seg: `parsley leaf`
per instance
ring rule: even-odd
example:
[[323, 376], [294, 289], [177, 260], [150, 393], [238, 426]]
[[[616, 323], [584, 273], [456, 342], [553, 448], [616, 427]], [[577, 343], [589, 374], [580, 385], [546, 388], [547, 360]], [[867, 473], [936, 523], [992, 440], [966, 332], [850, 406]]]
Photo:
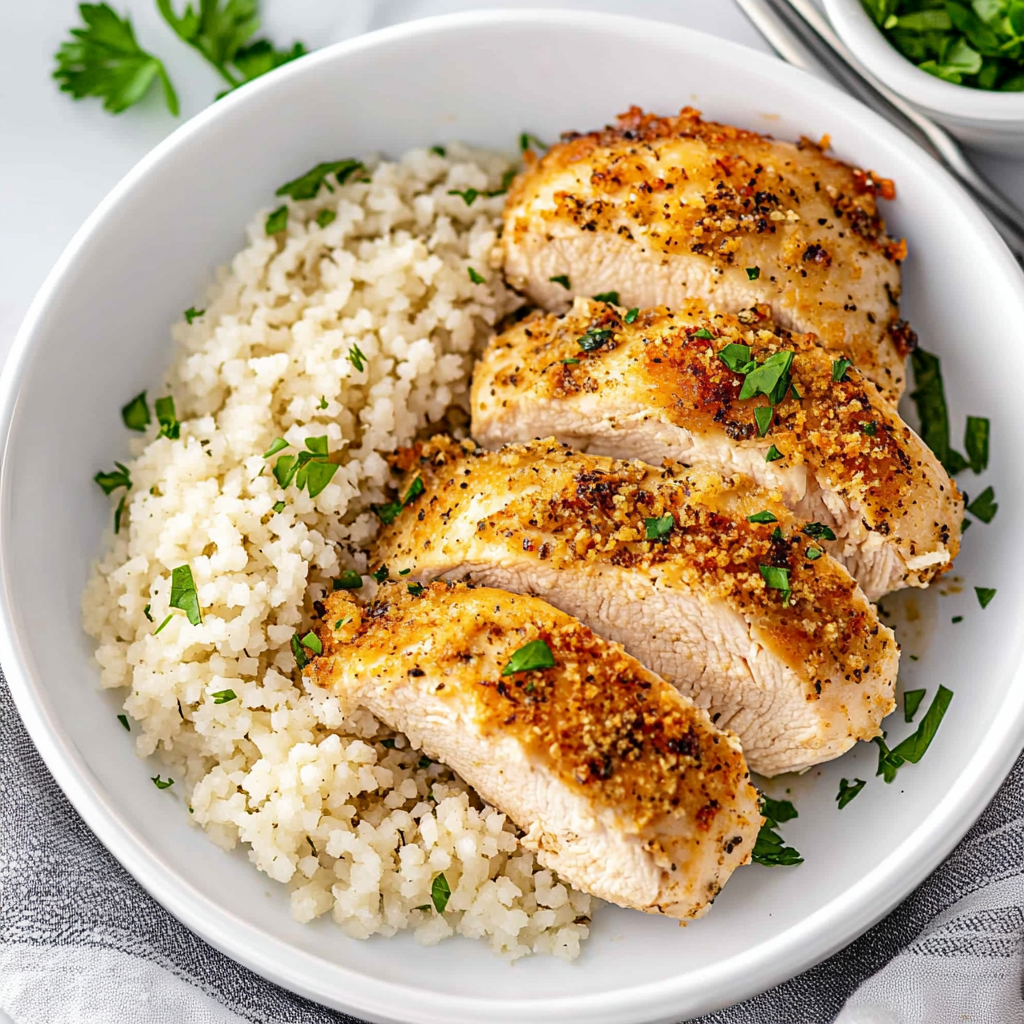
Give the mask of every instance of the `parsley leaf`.
[[408, 593], [413, 596], [419, 596], [423, 594], [425, 588], [421, 583], [415, 582], [408, 582], [407, 587]]
[[349, 158], [343, 160], [319, 163], [299, 177], [280, 186], [275, 192], [275, 196], [287, 196], [295, 200], [305, 200], [313, 198], [319, 193], [321, 187], [326, 187], [329, 192], [334, 192], [333, 188], [327, 179], [332, 175], [340, 186], [357, 171], [365, 171], [365, 167], [361, 161]]
[[286, 502], [283, 500], [278, 500], [272, 507], [273, 513], [280, 514], [284, 510], [286, 506]]
[[873, 741], [879, 746], [879, 760], [876, 775], [882, 775], [887, 784], [894, 780], [899, 769], [905, 763], [918, 763], [923, 757], [935, 735], [953, 696], [952, 691], [941, 685], [938, 690], [916, 731], [890, 750], [881, 737], [875, 737]]
[[718, 353], [718, 358], [733, 372], [744, 374], [755, 368], [756, 363], [751, 360], [750, 347], [744, 344], [730, 343]]
[[914, 717], [922, 702], [927, 691], [923, 688], [913, 690], [905, 691], [903, 695], [904, 710], [905, 722], [912, 723]]
[[987, 468], [989, 457], [990, 422], [988, 418], [968, 416], [966, 420], [965, 437], [965, 447], [970, 467], [975, 473], [981, 473]]
[[108, 4], [83, 4], [78, 7], [85, 26], [70, 29], [71, 40], [64, 42], [55, 55], [57, 65], [52, 77], [59, 82], [61, 91], [67, 92], [76, 100], [88, 97], [102, 98], [104, 109], [113, 114], [120, 113], [142, 100], [156, 79], [163, 87], [164, 100], [169, 111], [175, 118], [179, 113], [178, 99], [162, 62], [139, 46], [129, 17], [120, 18]]
[[823, 550], [817, 547], [813, 547], [809, 546], [805, 551], [805, 557], [810, 561], [815, 561], [821, 558], [824, 553]]
[[593, 300], [612, 304], [619, 305], [619, 291], [610, 291], [599, 293], [593, 296]]
[[842, 809], [854, 799], [859, 794], [866, 784], [866, 780], [854, 779], [852, 785], [847, 779], [843, 778], [840, 782], [839, 792], [836, 797], [838, 804], [838, 809]]
[[772, 405], [760, 406], [754, 409], [754, 417], [758, 430], [759, 436], [762, 437], [768, 433], [772, 423], [774, 412]]
[[467, 207], [472, 205], [481, 193], [476, 189], [471, 187], [464, 190], [450, 189], [446, 194], [460, 196]]
[[326, 227], [336, 219], [337, 215], [335, 211], [330, 209], [325, 208], [318, 212], [315, 218], [315, 222], [321, 229]]
[[174, 784], [174, 780], [170, 777], [166, 780], [162, 779], [159, 773], [156, 777], [152, 777], [151, 781], [155, 784], [157, 788], [163, 790], [169, 788]]
[[225, 689], [225, 690], [214, 692], [212, 695], [216, 705], [224, 704], [238, 699], [236, 693], [231, 689]]
[[121, 723], [125, 730], [131, 732], [128, 717], [124, 714], [117, 715], [117, 720]]
[[333, 591], [344, 590], [352, 590], [361, 588], [363, 584], [362, 576], [359, 572], [353, 569], [347, 569], [342, 572], [340, 577], [333, 579], [332, 584]]
[[357, 344], [353, 343], [350, 347], [348, 354], [348, 359], [358, 373], [365, 371], [367, 357], [361, 350]]
[[263, 454], [263, 459], [268, 459], [289, 446], [289, 442], [280, 436], [273, 441], [271, 445]]
[[468, 267], [468, 276], [471, 282], [478, 285], [485, 283], [484, 277], [477, 272], [473, 267]]
[[836, 536], [832, 529], [825, 524], [817, 523], [809, 523], [804, 526], [801, 532], [813, 539], [833, 541], [836, 540]]
[[451, 895], [451, 890], [443, 872], [433, 880], [431, 887], [431, 901], [437, 913], [444, 913]]
[[565, 358], [558, 361], [565, 365], [580, 365], [580, 360], [575, 358]]
[[443, 158], [447, 155], [445, 147], [438, 145], [434, 145], [430, 147], [430, 152], [431, 152]]
[[593, 351], [601, 347], [609, 341], [613, 336], [613, 331], [609, 329], [590, 328], [581, 336], [577, 340], [580, 347], [583, 351]]
[[146, 391], [143, 391], [123, 407], [121, 411], [122, 419], [127, 428], [139, 432], [144, 432], [151, 421], [150, 412], [146, 398]]
[[758, 834], [752, 854], [753, 862], [768, 866], [794, 866], [804, 861], [795, 849], [785, 846], [782, 838], [776, 831], [781, 823], [797, 818], [798, 814], [793, 804], [787, 800], [776, 801], [762, 793], [761, 798], [761, 813], [765, 819]]
[[413, 501], [425, 492], [425, 486], [421, 477], [417, 476], [410, 485], [402, 501], [403, 506], [407, 506]]
[[381, 584], [388, 579], [389, 573], [388, 567], [386, 565], [382, 564], [379, 568], [375, 570], [370, 574], [376, 583]]
[[760, 276], [760, 268], [755, 266], [756, 267], [746, 267], [746, 273], [749, 281], [753, 281], [758, 280]]
[[846, 371], [853, 365], [851, 360], [842, 357], [832, 361], [832, 381], [838, 383], [846, 380]]
[[520, 134], [519, 139], [519, 144], [521, 152], [525, 152], [535, 146], [540, 149], [549, 149], [548, 145], [544, 143], [534, 135], [525, 132]]
[[714, 335], [706, 328], [703, 327], [694, 332], [693, 337], [704, 340], [714, 340]]
[[770, 462], [778, 460], [783, 458], [783, 455], [773, 443], [767, 451], [765, 455], [765, 461]]
[[766, 509], [746, 517], [749, 522], [759, 524], [775, 523], [779, 521], [774, 514]]
[[269, 214], [265, 223], [265, 233], [269, 236], [273, 235], [282, 231], [287, 227], [289, 212], [287, 205], [282, 205]]
[[911, 396], [918, 413], [921, 437], [950, 474], [954, 474], [966, 467], [967, 463], [963, 456], [951, 447], [948, 409], [944, 389], [940, 360], [935, 356], [919, 348], [913, 351], [911, 358], [916, 387]]
[[986, 608], [997, 593], [995, 588], [974, 587], [980, 605], [982, 609]]
[[760, 365], [746, 373], [744, 383], [739, 395], [739, 400], [746, 400], [761, 395], [768, 396], [771, 404], [775, 405], [782, 401], [789, 387], [789, 373], [794, 357], [794, 351], [779, 351], [770, 356]]
[[186, 310], [183, 314], [188, 324], [192, 324], [194, 320], [203, 316], [207, 310], [204, 309], [198, 310], [193, 306]]
[[984, 523], [990, 523], [995, 516], [999, 506], [994, 500], [995, 496], [993, 487], [989, 486], [976, 498], [966, 506], [968, 511]]
[[660, 517], [653, 517], [645, 518], [645, 539], [649, 541], [663, 540], [668, 537], [675, 525], [675, 517], [670, 513]]
[[132, 485], [129, 470], [123, 464], [115, 461], [116, 470], [97, 473], [94, 477], [95, 482], [99, 485], [106, 495], [110, 495], [114, 490], [120, 487], [130, 489]]
[[314, 632], [310, 631], [304, 636], [299, 639], [302, 646], [312, 651], [317, 655], [322, 654], [323, 650], [322, 642]]
[[154, 409], [160, 429], [157, 437], [166, 437], [170, 439], [178, 439], [180, 435], [180, 424], [176, 415], [174, 399], [169, 395], [155, 400]]
[[190, 566], [186, 564], [172, 570], [169, 608], [184, 610], [189, 621], [192, 625], [200, 625], [202, 621], [202, 615], [199, 603], [198, 596]]
[[169, 624], [173, 617], [173, 613], [169, 613], [153, 633], [152, 635], [156, 636]]
[[758, 569], [768, 588], [779, 590], [783, 597], [783, 605], [788, 605], [791, 599], [790, 572], [788, 568], [772, 566], [761, 564]]
[[564, 274], [550, 277], [548, 281], [559, 284], [567, 290], [571, 290], [570, 278]]
[[548, 669], [554, 667], [556, 663], [550, 648], [544, 640], [537, 639], [527, 643], [513, 652], [502, 672], [502, 676], [509, 676], [518, 672]]
[[302, 644], [297, 632], [291, 637], [290, 644], [291, 648], [297, 667], [300, 671], [306, 667], [310, 660]]
[[372, 510], [378, 517], [383, 525], [391, 525], [402, 511], [402, 504], [398, 501], [393, 501], [384, 504], [371, 506]]
[[639, 314], [639, 307], [633, 307], [627, 311], [624, 317], [625, 323], [630, 324], [634, 323]]

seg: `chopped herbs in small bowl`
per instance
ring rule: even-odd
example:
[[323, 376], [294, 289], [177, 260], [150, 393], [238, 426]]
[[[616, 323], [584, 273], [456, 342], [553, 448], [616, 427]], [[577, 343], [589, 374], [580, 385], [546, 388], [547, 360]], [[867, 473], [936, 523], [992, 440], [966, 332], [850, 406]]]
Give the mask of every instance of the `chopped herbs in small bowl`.
[[1024, 152], [1024, 0], [822, 0], [834, 27], [866, 70], [961, 139], [973, 145], [1012, 152]]

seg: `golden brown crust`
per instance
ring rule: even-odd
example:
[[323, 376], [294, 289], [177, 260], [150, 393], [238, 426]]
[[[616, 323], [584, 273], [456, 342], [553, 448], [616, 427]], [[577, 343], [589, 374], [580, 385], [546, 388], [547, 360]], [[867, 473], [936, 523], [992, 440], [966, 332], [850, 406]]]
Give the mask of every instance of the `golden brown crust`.
[[[377, 688], [406, 684], [410, 677], [428, 692], [472, 719], [480, 734], [511, 737], [571, 791], [584, 795], [593, 807], [606, 809], [641, 834], [665, 828], [667, 819], [682, 818], [706, 833], [722, 808], [733, 806], [740, 791], [749, 800], [749, 777], [741, 752], [671, 686], [572, 618], [535, 598], [461, 584], [435, 583], [412, 595], [404, 583], [385, 584], [372, 604], [364, 608], [344, 592], [326, 599], [325, 623], [318, 631], [324, 650], [309, 669], [317, 684], [332, 689], [342, 665], [348, 673], [375, 673], [376, 666], [387, 665], [387, 674], [376, 673]], [[516, 650], [537, 639], [547, 644], [557, 664], [553, 668], [503, 675], [501, 671]], [[440, 638], [422, 668], [417, 643], [426, 632]]]
[[[958, 550], [963, 504], [954, 482], [894, 408], [853, 365], [834, 381], [837, 354], [822, 348], [814, 335], [791, 333], [773, 326], [764, 305], [737, 315], [711, 314], [695, 300], [674, 312], [663, 307], [638, 311], [630, 324], [624, 320], [625, 310], [608, 303], [578, 299], [572, 310], [563, 316], [536, 314], [493, 338], [474, 379], [473, 415], [494, 416], [538, 402], [570, 402], [585, 394], [604, 394], [612, 404], [620, 393], [640, 407], [650, 405], [650, 416], [700, 435], [724, 435], [730, 445], [766, 451], [773, 444], [781, 455], [775, 465], [779, 470], [804, 464], [854, 511], [864, 525], [895, 545], [906, 558], [945, 547], [948, 557], [913, 574], [918, 586], [949, 569]], [[778, 352], [794, 352], [790, 374], [799, 400], [791, 389], [776, 409], [770, 434], [761, 438], [753, 410], [769, 401], [763, 396], [739, 400], [744, 376], [730, 369], [719, 355], [729, 345], [744, 345], [759, 364]], [[593, 351], [583, 351], [579, 341], [589, 332], [607, 332], [607, 340]]]
[[[659, 470], [639, 462], [580, 455], [551, 440], [487, 452], [440, 437], [401, 454], [399, 464], [408, 468], [402, 488], [420, 475], [426, 489], [394, 523], [382, 531], [377, 550], [382, 558], [402, 567], [426, 556], [447, 534], [449, 522], [483, 494], [502, 495], [497, 508], [476, 524], [476, 539], [510, 546], [555, 568], [610, 565], [649, 575], [732, 606], [771, 644], [774, 651], [805, 680], [808, 700], [815, 700], [832, 679], [858, 683], [892, 644], [849, 574], [826, 554], [812, 562], [805, 557], [809, 539], [800, 532], [802, 526], [773, 495], [753, 487], [746, 477], [724, 482], [719, 475], [669, 462]], [[646, 521], [672, 515], [673, 527], [664, 540], [646, 540]], [[761, 567], [786, 569], [791, 595], [768, 586]], [[744, 517], [764, 510], [773, 513], [777, 522], [755, 525]]]

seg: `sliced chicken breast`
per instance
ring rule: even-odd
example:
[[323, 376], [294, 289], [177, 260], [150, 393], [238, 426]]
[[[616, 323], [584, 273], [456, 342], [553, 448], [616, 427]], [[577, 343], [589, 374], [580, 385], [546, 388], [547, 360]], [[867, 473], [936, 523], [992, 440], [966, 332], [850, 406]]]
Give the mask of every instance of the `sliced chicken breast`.
[[851, 355], [866, 377], [897, 398], [905, 385], [904, 359], [917, 340], [899, 316], [900, 269], [906, 246], [887, 237], [876, 199], [894, 197], [892, 183], [827, 156], [822, 147], [805, 140], [796, 145], [737, 128], [703, 121], [697, 111], [687, 108], [674, 117], [657, 117], [633, 107], [612, 127], [584, 134], [568, 134], [515, 180], [507, 201], [503, 237], [506, 275], [510, 283], [546, 310], [562, 312], [575, 296], [615, 292], [627, 307], [679, 306], [688, 297], [703, 299], [713, 310], [733, 313], [760, 302], [768, 305], [775, 320], [784, 328], [817, 334], [825, 346]]
[[386, 584], [370, 606], [362, 607], [342, 592], [329, 598], [321, 637], [323, 652], [310, 669], [317, 683], [336, 692], [345, 704], [365, 707], [429, 755], [453, 768], [487, 801], [506, 813], [526, 834], [523, 841], [543, 863], [582, 890], [623, 906], [684, 919], [702, 916], [736, 867], [749, 861], [761, 822], [758, 800], [736, 737], [714, 727], [706, 714], [621, 649], [543, 601], [498, 590], [439, 583], [423, 588]]
[[535, 593], [614, 642], [711, 713], [713, 722], [738, 734], [751, 769], [767, 775], [802, 769], [838, 756], [859, 740], [878, 736], [880, 720], [892, 709], [898, 644], [848, 572], [812, 541], [776, 495], [759, 489], [746, 477], [725, 478], [708, 470], [669, 464], [662, 468], [577, 453], [553, 440], [506, 447], [495, 453], [437, 438], [400, 456], [408, 502], [379, 538], [375, 556], [395, 574], [408, 570], [413, 580], [466, 577], [519, 593]]
[[[661, 308], [633, 313], [603, 302], [577, 299], [567, 315], [537, 315], [495, 336], [475, 370], [472, 397], [472, 434], [485, 447], [549, 435], [584, 451], [659, 464], [665, 459], [703, 463], [723, 474], [742, 472], [779, 494], [796, 516], [825, 525], [836, 539], [824, 547], [847, 567], [871, 600], [905, 586], [923, 587], [951, 566], [959, 546], [964, 501], [936, 457], [859, 371], [820, 346], [813, 335], [794, 335], [773, 328], [764, 306], [735, 315], [711, 314], [694, 300], [674, 312]], [[763, 437], [753, 413], [770, 402], [764, 394], [740, 400], [745, 374], [729, 368], [774, 360], [785, 395]]]

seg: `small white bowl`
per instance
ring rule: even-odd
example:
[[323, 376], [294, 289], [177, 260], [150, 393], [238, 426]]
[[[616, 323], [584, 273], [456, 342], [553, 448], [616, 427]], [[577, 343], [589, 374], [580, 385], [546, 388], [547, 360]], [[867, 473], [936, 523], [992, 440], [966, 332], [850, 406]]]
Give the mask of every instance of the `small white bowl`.
[[836, 31], [861, 63], [882, 82], [967, 144], [990, 150], [1009, 153], [1024, 153], [1024, 92], [1001, 92], [977, 89], [947, 82], [918, 68], [894, 47], [865, 10], [860, 0], [823, 0], [824, 8]]

